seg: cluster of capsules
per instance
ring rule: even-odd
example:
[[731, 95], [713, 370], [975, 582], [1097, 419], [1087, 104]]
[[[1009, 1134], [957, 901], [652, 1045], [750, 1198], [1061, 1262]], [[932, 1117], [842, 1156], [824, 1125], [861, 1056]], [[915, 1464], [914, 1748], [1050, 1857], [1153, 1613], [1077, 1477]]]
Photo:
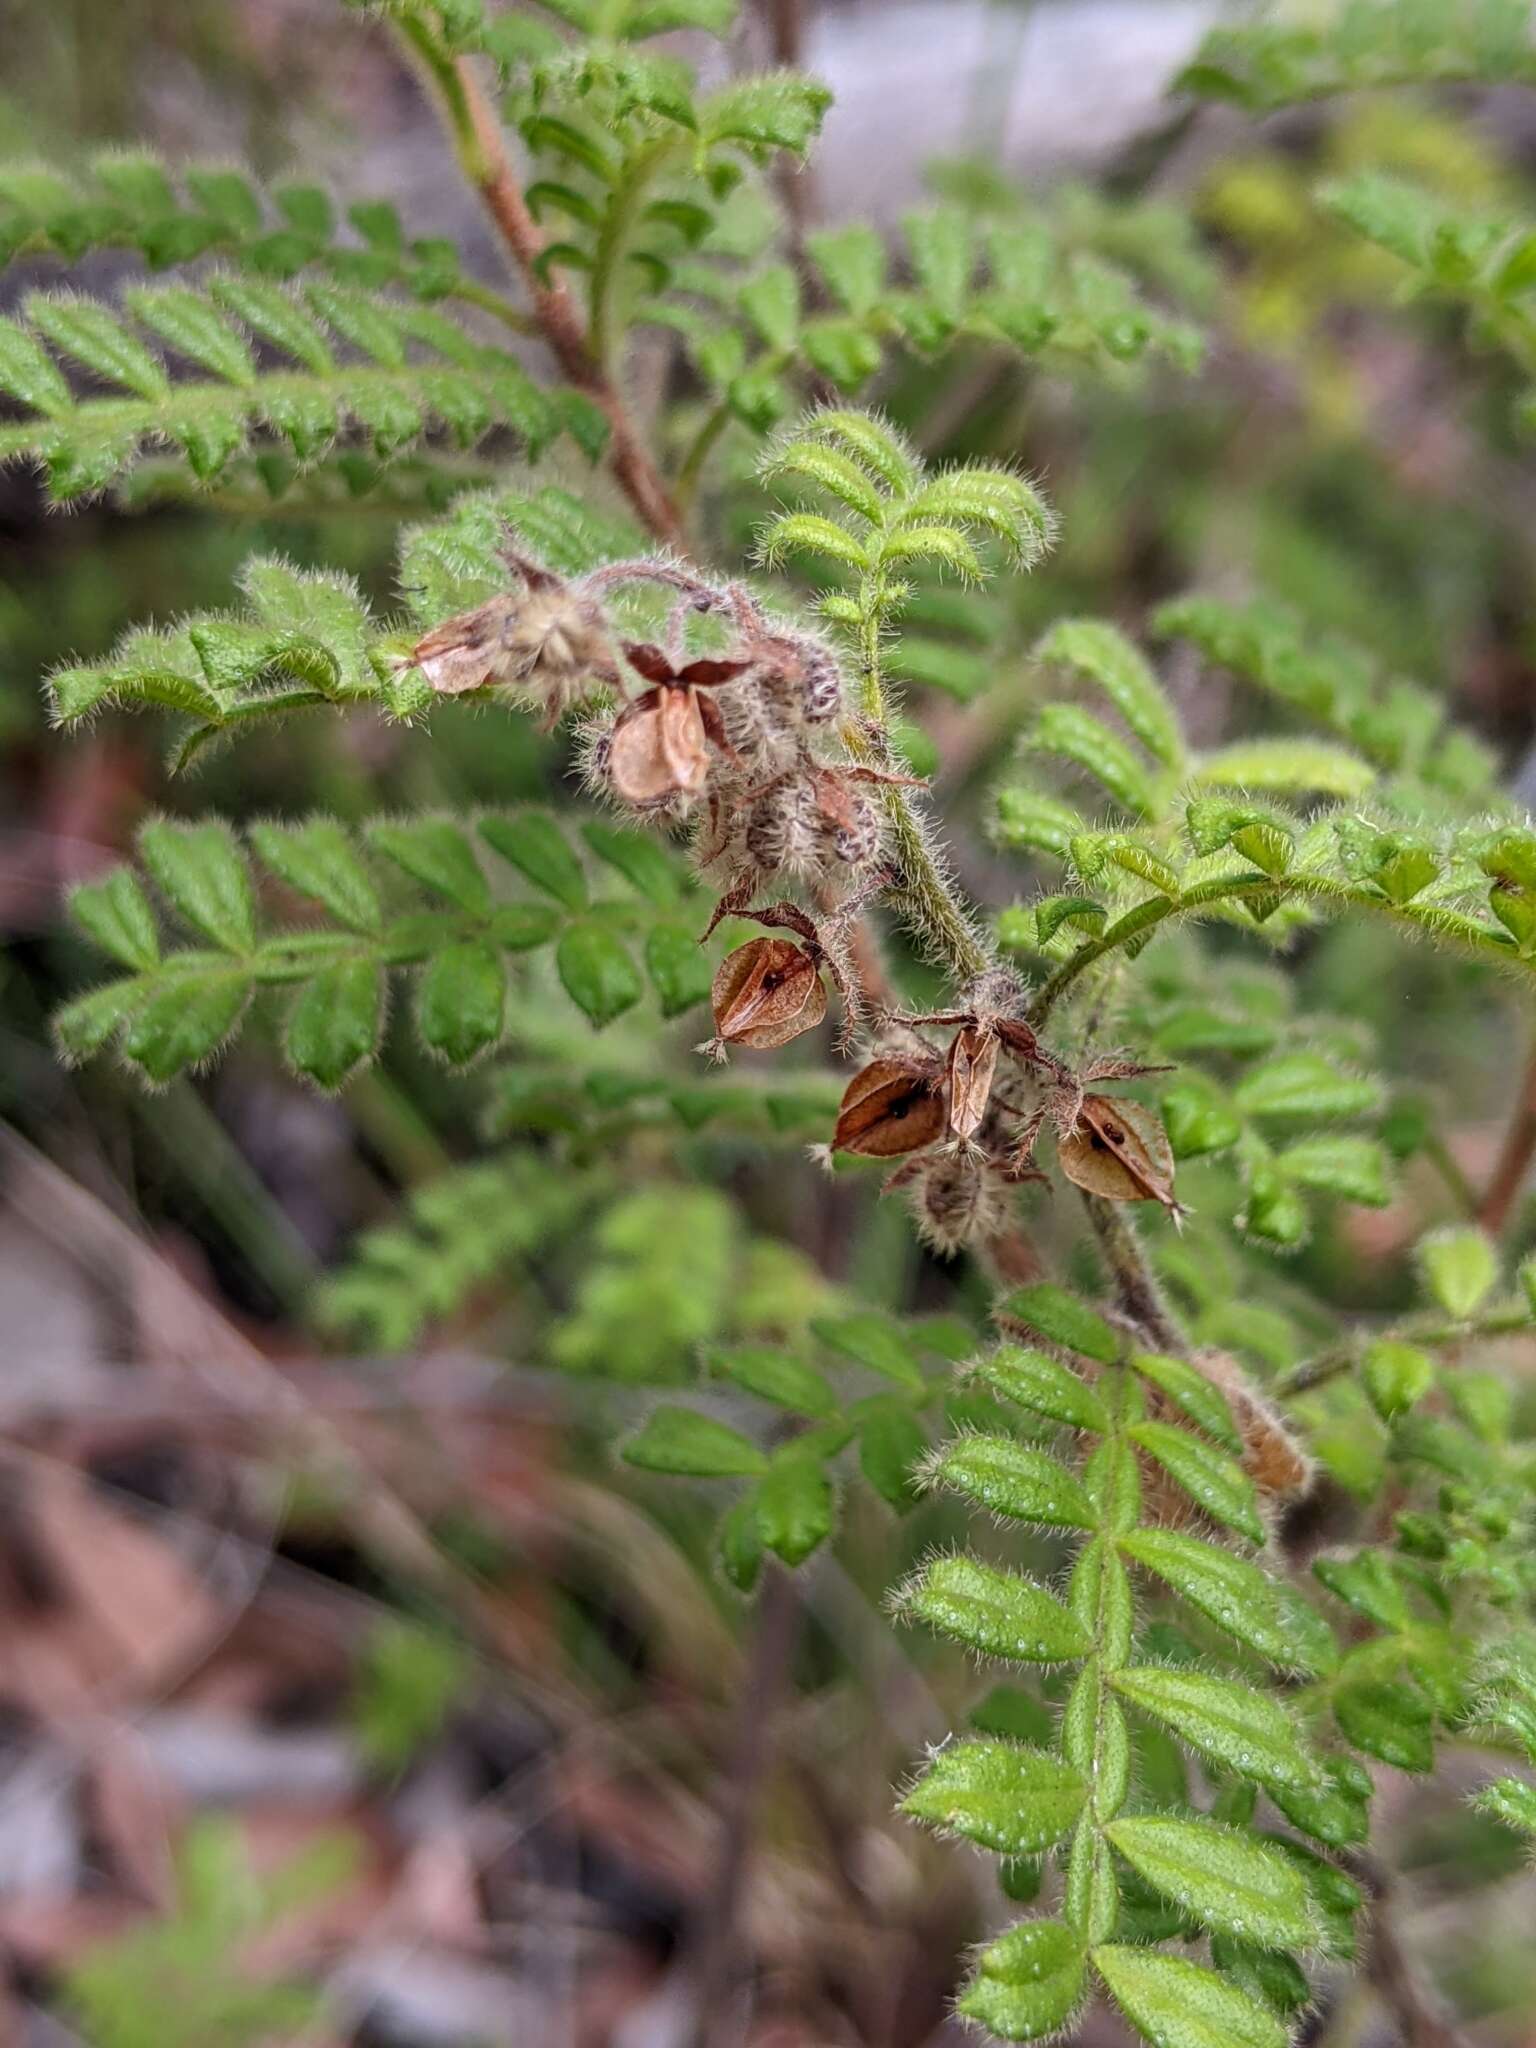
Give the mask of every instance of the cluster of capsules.
[[[582, 772], [591, 788], [632, 814], [669, 824], [696, 815], [694, 860], [719, 890], [705, 938], [725, 915], [745, 916], [767, 929], [723, 960], [711, 989], [715, 1032], [702, 1050], [719, 1059], [733, 1046], [772, 1050], [820, 1024], [827, 1013], [826, 970], [842, 995], [845, 1039], [870, 1019], [848, 954], [854, 911], [894, 881], [872, 785], [914, 785], [916, 778], [848, 757], [842, 666], [819, 637], [767, 617], [744, 586], [711, 582], [666, 557], [620, 562], [566, 580], [509, 543], [501, 553], [518, 586], [426, 634], [407, 658], [441, 694], [500, 688], [538, 713], [546, 730], [600, 690], [618, 701], [586, 715], [581, 731]], [[1160, 1122], [1140, 1105], [1100, 1094], [1094, 1085], [1151, 1071], [1117, 1056], [1090, 1057], [1075, 1071], [1044, 1047], [1026, 1020], [1027, 987], [1009, 968], [992, 968], [962, 993], [961, 1008], [922, 1015], [883, 1014], [870, 1030], [871, 1052], [844, 1095], [832, 1149], [898, 1162], [886, 1185], [907, 1190], [922, 1235], [943, 1253], [989, 1242], [1005, 1230], [1013, 1186], [1032, 1177], [1035, 1140], [1049, 1123], [1063, 1171], [1085, 1189], [1113, 1200], [1159, 1202], [1177, 1216], [1171, 1155]], [[664, 587], [673, 597], [663, 643], [622, 638], [609, 607], [626, 584]], [[707, 614], [727, 625], [725, 652], [698, 657], [687, 649], [689, 621]], [[866, 750], [885, 760], [884, 732], [859, 727]], [[923, 1034], [941, 1026], [951, 1034], [942, 1050]], [[776, 892], [795, 886], [813, 910]]]

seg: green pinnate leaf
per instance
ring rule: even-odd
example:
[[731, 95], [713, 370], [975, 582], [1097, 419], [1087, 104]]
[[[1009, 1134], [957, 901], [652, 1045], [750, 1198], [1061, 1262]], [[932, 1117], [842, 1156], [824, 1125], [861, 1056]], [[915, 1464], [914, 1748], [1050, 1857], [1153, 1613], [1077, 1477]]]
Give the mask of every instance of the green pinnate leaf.
[[1119, 1539], [1125, 1555], [1162, 1579], [1207, 1618], [1279, 1669], [1315, 1674], [1331, 1669], [1338, 1656], [1331, 1632], [1322, 1618], [1283, 1582], [1269, 1578], [1258, 1566], [1214, 1545], [1171, 1529], [1139, 1528]]
[[1472, 1801], [1478, 1810], [1510, 1826], [1536, 1835], [1536, 1786], [1525, 1780], [1507, 1776], [1489, 1782], [1480, 1788]]
[[251, 385], [256, 377], [255, 364], [243, 339], [206, 298], [182, 286], [130, 289], [123, 301], [134, 316], [179, 354], [235, 386]]
[[1179, 767], [1183, 759], [1183, 740], [1177, 717], [1151, 666], [1136, 645], [1109, 622], [1090, 618], [1060, 621], [1035, 647], [1036, 658], [1071, 670], [1102, 688], [1133, 734], [1164, 766]]
[[500, 1039], [505, 1025], [506, 979], [502, 959], [494, 946], [485, 939], [468, 939], [445, 945], [433, 955], [422, 974], [417, 999], [417, 1023], [424, 1043], [454, 1067], [467, 1064]]
[[1108, 1427], [1109, 1415], [1097, 1391], [1066, 1365], [1040, 1351], [1006, 1344], [970, 1366], [968, 1373], [1005, 1398], [1037, 1414], [1075, 1429], [1103, 1432]]
[[587, 887], [581, 863], [554, 819], [539, 811], [521, 811], [510, 815], [487, 817], [479, 821], [479, 833], [493, 849], [541, 889], [572, 910], [582, 910], [587, 904]]
[[1016, 1926], [982, 1950], [958, 2003], [957, 2011], [1002, 2040], [1028, 2042], [1056, 2036], [1068, 2024], [1083, 2001], [1086, 1972], [1084, 1943], [1076, 1931], [1059, 1921], [1030, 1920]]
[[936, 1754], [902, 1801], [902, 1812], [937, 1829], [965, 1837], [1000, 1855], [1028, 1855], [1060, 1841], [1075, 1825], [1088, 1797], [1088, 1785], [1080, 1772], [1056, 1756], [1012, 1742], [980, 1739], [951, 1742]]
[[1102, 1364], [1115, 1364], [1120, 1352], [1120, 1343], [1110, 1325], [1080, 1299], [1052, 1283], [1040, 1283], [1014, 1291], [994, 1313], [1002, 1322], [1019, 1322], [1061, 1349], [1078, 1353]]
[[749, 1492], [727, 1510], [716, 1531], [716, 1552], [722, 1572], [730, 1584], [742, 1593], [750, 1593], [762, 1572], [763, 1544], [757, 1520], [755, 1493]]
[[1130, 1362], [1137, 1374], [1170, 1398], [1184, 1414], [1215, 1441], [1234, 1453], [1242, 1451], [1242, 1441], [1223, 1392], [1205, 1373], [1183, 1360], [1162, 1354], [1134, 1353]]
[[69, 913], [81, 930], [114, 959], [135, 970], [152, 970], [159, 962], [160, 948], [153, 908], [131, 869], [119, 867], [98, 882], [81, 885], [70, 892]]
[[1373, 1789], [1372, 1779], [1351, 1757], [1328, 1757], [1324, 1763], [1324, 1783], [1318, 1788], [1297, 1787], [1268, 1783], [1269, 1796], [1293, 1825], [1330, 1848], [1343, 1848], [1367, 1841], [1369, 1833], [1369, 1804]]
[[491, 892], [466, 833], [444, 819], [422, 818], [410, 820], [373, 822], [366, 830], [369, 843], [418, 883], [478, 918], [488, 916], [492, 906]]
[[1337, 1686], [1332, 1699], [1334, 1717], [1341, 1731], [1353, 1746], [1405, 1772], [1426, 1773], [1434, 1768], [1433, 1709], [1420, 1687], [1405, 1679], [1379, 1679], [1357, 1678]]
[[756, 1491], [755, 1508], [758, 1531], [764, 1545], [792, 1568], [806, 1561], [832, 1533], [835, 1504], [834, 1489], [819, 1457], [792, 1444], [776, 1454]]
[[1076, 704], [1050, 703], [1041, 710], [1028, 737], [1028, 745], [1037, 752], [1063, 756], [1096, 781], [1122, 809], [1140, 818], [1155, 815], [1157, 799], [1153, 778], [1133, 748], [1101, 720]]
[[900, 1591], [898, 1604], [903, 1613], [918, 1618], [977, 1654], [1017, 1662], [1059, 1664], [1087, 1655], [1093, 1640], [1078, 1620], [1051, 1595], [1024, 1577], [999, 1570], [967, 1556], [934, 1557]]
[[785, 72], [743, 79], [709, 99], [699, 111], [699, 133], [706, 144], [733, 143], [745, 145], [752, 151], [782, 149], [801, 155], [819, 131], [822, 118], [833, 97], [829, 89], [817, 82]]
[[1473, 1316], [1498, 1280], [1498, 1263], [1495, 1249], [1482, 1231], [1470, 1228], [1451, 1228], [1433, 1234], [1419, 1243], [1417, 1254], [1427, 1288], [1440, 1307], [1453, 1318], [1463, 1320]]
[[926, 1384], [915, 1346], [899, 1325], [873, 1311], [860, 1311], [837, 1317], [819, 1317], [812, 1320], [810, 1328], [823, 1343], [874, 1372], [914, 1392], [924, 1392]]
[[753, 1345], [732, 1347], [712, 1354], [713, 1369], [742, 1389], [777, 1406], [817, 1419], [830, 1419], [838, 1414], [838, 1404], [832, 1387], [823, 1374], [791, 1352], [774, 1347]]
[[137, 977], [126, 977], [93, 989], [57, 1010], [51, 1022], [61, 1058], [70, 1063], [82, 1062], [103, 1049], [145, 1000], [146, 989]]
[[1320, 1789], [1323, 1782], [1318, 1764], [1307, 1752], [1292, 1720], [1278, 1700], [1248, 1685], [1193, 1669], [1147, 1666], [1116, 1671], [1109, 1681], [1120, 1696], [1173, 1731], [1180, 1740], [1215, 1762], [1267, 1787], [1305, 1792]]
[[218, 820], [195, 826], [177, 826], [163, 820], [146, 825], [140, 835], [140, 851], [151, 876], [180, 915], [217, 945], [235, 954], [248, 954], [255, 945], [254, 904], [249, 873], [230, 829]]
[[638, 1002], [644, 990], [639, 971], [620, 940], [602, 924], [581, 919], [566, 926], [556, 948], [556, 967], [562, 984], [570, 998], [596, 1028], [602, 1029]]
[[646, 933], [645, 952], [647, 970], [658, 995], [662, 1014], [667, 1019], [678, 1017], [710, 998], [714, 965], [693, 931], [676, 923], [658, 922]]
[[83, 298], [52, 298], [33, 293], [26, 302], [26, 312], [34, 327], [58, 348], [104, 380], [149, 399], [162, 399], [170, 388], [163, 365], [144, 348], [110, 309]]
[[787, 265], [776, 265], [761, 272], [741, 287], [737, 300], [742, 311], [768, 347], [775, 350], [786, 350], [793, 345], [800, 323], [800, 293], [794, 271]]
[[1346, 801], [1360, 797], [1376, 782], [1376, 770], [1365, 760], [1343, 748], [1312, 740], [1260, 740], [1238, 742], [1200, 757], [1191, 771], [1200, 786], [1261, 791], [1320, 792]]
[[860, 223], [837, 229], [820, 231], [806, 238], [810, 257], [833, 296], [855, 317], [865, 318], [873, 311], [884, 291], [887, 265], [886, 247], [876, 231]]
[[1150, 1455], [1204, 1513], [1259, 1545], [1265, 1541], [1265, 1531], [1252, 1481], [1236, 1462], [1180, 1426], [1147, 1420], [1130, 1426], [1129, 1439]]
[[166, 1083], [187, 1068], [200, 1065], [212, 1057], [237, 1028], [252, 990], [247, 975], [222, 966], [165, 974], [128, 1021], [122, 1037], [123, 1050], [153, 1083]]
[[240, 272], [214, 274], [208, 281], [209, 296], [273, 346], [321, 377], [335, 370], [335, 361], [324, 333], [297, 301], [277, 286]]
[[1094, 1528], [1098, 1520], [1093, 1505], [1076, 1478], [1053, 1458], [1009, 1438], [975, 1435], [960, 1437], [935, 1453], [925, 1468], [924, 1481], [964, 1495], [997, 1515], [1059, 1527]]
[[1355, 1134], [1318, 1133], [1289, 1146], [1277, 1155], [1276, 1164], [1281, 1174], [1293, 1184], [1319, 1190], [1363, 1206], [1384, 1207], [1391, 1201], [1392, 1191], [1384, 1149], [1377, 1140]]
[[754, 1476], [767, 1472], [769, 1460], [759, 1447], [738, 1431], [708, 1415], [687, 1407], [664, 1405], [652, 1411], [641, 1430], [622, 1445], [620, 1454], [625, 1462], [644, 1470], [689, 1477]]
[[0, 389], [35, 411], [54, 417], [66, 416], [73, 408], [74, 401], [67, 382], [52, 359], [27, 330], [13, 321], [0, 319]]
[[996, 837], [1004, 846], [1049, 852], [1064, 860], [1070, 851], [1072, 840], [1084, 832], [1085, 822], [1079, 812], [1052, 796], [1023, 787], [1008, 787], [998, 793], [995, 826]]
[[625, 878], [641, 895], [662, 908], [674, 907], [682, 893], [683, 881], [677, 862], [651, 835], [612, 826], [598, 820], [583, 824], [581, 835], [593, 853]]
[[914, 1506], [918, 1497], [914, 1479], [916, 1470], [928, 1449], [928, 1440], [911, 1406], [898, 1396], [874, 1396], [860, 1402], [856, 1409], [860, 1469], [871, 1487], [900, 1514]]
[[1121, 2010], [1152, 2048], [1288, 2048], [1289, 2030], [1263, 2003], [1210, 1969], [1156, 1949], [1122, 1945], [1100, 1945], [1092, 1951], [1092, 1962]]
[[322, 970], [303, 987], [288, 1017], [284, 1040], [286, 1053], [293, 1066], [323, 1089], [335, 1090], [377, 1050], [384, 1017], [385, 975], [378, 961], [358, 959], [339, 962]]
[[1313, 1563], [1314, 1576], [1339, 1599], [1386, 1630], [1401, 1630], [1408, 1625], [1410, 1614], [1405, 1590], [1384, 1552], [1366, 1548], [1349, 1557], [1321, 1557]]
[[1159, 1815], [1125, 1816], [1110, 1823], [1105, 1831], [1115, 1850], [1149, 1883], [1206, 1926], [1272, 1948], [1306, 1947], [1315, 1939], [1316, 1929], [1307, 1887], [1295, 1868], [1281, 1855], [1245, 1832], [1203, 1820]]
[[1250, 1068], [1233, 1092], [1236, 1105], [1247, 1115], [1278, 1120], [1321, 1120], [1350, 1118], [1374, 1114], [1384, 1106], [1385, 1091], [1380, 1081], [1371, 1076], [1352, 1074], [1321, 1053], [1303, 1049], [1278, 1054]]
[[347, 832], [333, 819], [316, 817], [295, 826], [260, 820], [249, 828], [250, 843], [263, 864], [290, 887], [324, 905], [340, 922], [358, 932], [370, 933], [378, 930], [381, 914], [378, 893]]

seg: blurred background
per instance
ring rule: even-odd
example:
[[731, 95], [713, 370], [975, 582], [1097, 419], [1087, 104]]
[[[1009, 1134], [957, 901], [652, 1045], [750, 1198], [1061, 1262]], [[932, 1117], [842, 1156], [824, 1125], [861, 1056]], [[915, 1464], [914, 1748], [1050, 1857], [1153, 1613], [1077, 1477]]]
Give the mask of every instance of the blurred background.
[[[61, 890], [120, 860], [146, 814], [369, 813], [559, 794], [567, 761], [520, 720], [439, 716], [430, 737], [362, 715], [245, 742], [172, 781], [154, 722], [105, 715], [84, 734], [51, 734], [39, 681], [62, 659], [99, 657], [128, 625], [223, 603], [248, 552], [345, 569], [387, 608], [401, 502], [386, 492], [288, 510], [228, 491], [50, 514], [26, 469], [0, 473], [0, 2041], [32, 2048], [229, 2048], [249, 2043], [665, 2048], [691, 2040], [690, 1983], [751, 1959], [720, 2041], [917, 2048], [961, 2038], [946, 2012], [963, 1949], [1007, 1913], [979, 1856], [917, 1839], [891, 1817], [891, 1790], [924, 1746], [967, 1715], [1024, 1732], [1041, 1707], [886, 1627], [883, 1593], [951, 1525], [930, 1505], [902, 1520], [864, 1500], [795, 1596], [773, 1591], [752, 1635], [707, 1560], [706, 1512], [687, 1491], [614, 1476], [608, 1445], [676, 1355], [742, 1327], [793, 1332], [826, 1303], [873, 1295], [937, 1315], [966, 1287], [914, 1250], [904, 1217], [724, 1138], [643, 1139], [620, 1161], [529, 1097], [553, 1028], [529, 1005], [499, 1066], [453, 1082], [404, 1035], [338, 1100], [301, 1088], [259, 1031], [217, 1070], [152, 1094], [108, 1063], [71, 1071], [54, 1057], [48, 1015], [95, 967], [60, 919]], [[1063, 521], [1047, 570], [995, 600], [985, 705], [930, 680], [911, 714], [939, 750], [967, 883], [996, 905], [1029, 891], [1031, 870], [987, 841], [982, 805], [1034, 700], [1027, 646], [1053, 617], [1099, 611], [1135, 629], [1170, 595], [1262, 589], [1452, 701], [1514, 788], [1532, 788], [1534, 478], [1508, 420], [1515, 373], [1442, 307], [1402, 307], [1399, 271], [1311, 204], [1318, 178], [1365, 164], [1401, 169], [1469, 211], [1529, 211], [1536, 188], [1536, 97], [1509, 89], [1355, 96], [1266, 120], [1165, 95], [1220, 9], [1191, 0], [752, 0], [715, 65], [796, 62], [836, 89], [822, 149], [788, 194], [800, 227], [992, 192], [1129, 267], [1155, 298], [1212, 334], [1205, 366], [1121, 383], [1035, 372], [982, 350], [888, 370], [875, 394], [937, 456], [990, 450], [1041, 473]], [[417, 85], [376, 23], [320, 0], [0, 0], [3, 156], [59, 164], [118, 142], [395, 201], [415, 234], [452, 236], [486, 279], [499, 259]], [[1354, 929], [1314, 940], [1302, 967], [1312, 997], [1388, 1034], [1396, 1080], [1445, 1114], [1446, 1158], [1409, 1174], [1400, 1203], [1318, 1233], [1304, 1275], [1342, 1307], [1391, 1308], [1402, 1249], [1437, 1212], [1447, 1176], [1486, 1177], [1517, 1051], [1510, 1011], [1447, 964]], [[1453, 1783], [1404, 1814], [1396, 1851], [1414, 1886], [1409, 1931], [1488, 2044], [1536, 2043], [1535, 1891], [1508, 1836], [1470, 1814]], [[108, 292], [136, 258], [27, 256], [0, 276], [0, 313], [41, 283]], [[1349, 1990], [1330, 1984], [1307, 2038], [1380, 2048], [1392, 2038]], [[1183, 656], [1182, 698], [1207, 736], [1242, 723], [1228, 683]]]

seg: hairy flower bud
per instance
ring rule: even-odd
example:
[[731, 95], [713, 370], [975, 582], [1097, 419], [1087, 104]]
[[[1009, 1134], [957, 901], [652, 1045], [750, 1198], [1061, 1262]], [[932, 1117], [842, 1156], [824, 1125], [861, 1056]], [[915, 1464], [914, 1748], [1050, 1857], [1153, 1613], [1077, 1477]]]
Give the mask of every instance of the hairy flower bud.
[[756, 1049], [774, 1049], [820, 1024], [827, 1012], [827, 994], [815, 961], [791, 939], [761, 936], [734, 950], [718, 967], [710, 997], [720, 1041]]
[[935, 1251], [950, 1257], [964, 1248], [990, 1242], [1007, 1224], [1010, 1212], [1009, 1185], [993, 1163], [973, 1152], [949, 1146], [919, 1161], [908, 1197], [919, 1234]]

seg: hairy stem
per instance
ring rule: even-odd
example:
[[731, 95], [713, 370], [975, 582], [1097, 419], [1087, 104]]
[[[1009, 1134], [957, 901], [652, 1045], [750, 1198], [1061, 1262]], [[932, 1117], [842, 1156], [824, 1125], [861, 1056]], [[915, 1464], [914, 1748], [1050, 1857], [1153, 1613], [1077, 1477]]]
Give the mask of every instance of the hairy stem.
[[529, 294], [535, 326], [571, 383], [592, 397], [604, 411], [610, 426], [609, 460], [613, 473], [644, 525], [658, 538], [674, 545], [682, 542], [682, 523], [660, 474], [606, 368], [598, 361], [577, 303], [563, 279], [546, 280], [536, 268], [546, 242], [527, 205], [520, 182], [512, 166], [498, 122], [466, 62], [448, 55], [420, 22], [408, 17], [400, 23], [400, 35], [435, 87], [462, 172], [480, 196]]
[[1188, 1343], [1173, 1317], [1133, 1225], [1121, 1204], [1085, 1192], [1082, 1198], [1091, 1225], [1105, 1258], [1121, 1310], [1142, 1329], [1158, 1349], [1183, 1355]]
[[[1530, 1331], [1533, 1311], [1523, 1302], [1501, 1304], [1467, 1321], [1455, 1322], [1437, 1318], [1410, 1318], [1373, 1334], [1377, 1338], [1433, 1348], [1477, 1339]], [[1283, 1398], [1303, 1394], [1353, 1370], [1361, 1360], [1361, 1342], [1355, 1336], [1295, 1366], [1275, 1384], [1274, 1392]]]
[[[992, 964], [992, 956], [952, 883], [936, 860], [928, 833], [903, 789], [885, 786], [880, 793], [892, 833], [893, 851], [900, 877], [890, 891], [902, 916], [930, 953], [960, 987], [973, 980]], [[884, 768], [891, 765], [884, 738], [890, 711], [883, 682], [880, 654], [882, 598], [878, 590], [865, 589], [859, 635], [859, 720], [846, 722], [842, 735], [849, 754], [863, 765]]]

